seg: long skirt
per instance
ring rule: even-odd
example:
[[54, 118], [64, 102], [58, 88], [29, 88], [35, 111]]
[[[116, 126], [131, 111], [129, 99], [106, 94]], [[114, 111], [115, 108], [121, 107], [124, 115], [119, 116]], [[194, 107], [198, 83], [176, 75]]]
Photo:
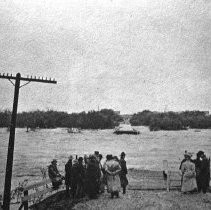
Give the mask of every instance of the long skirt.
[[188, 177], [184, 175], [182, 179], [182, 186], [181, 191], [184, 192], [190, 192], [196, 189], [197, 189], [197, 187], [196, 178], [194, 177]]
[[121, 186], [120, 179], [119, 175], [114, 175], [116, 176], [110, 175], [107, 174], [107, 189], [109, 193], [115, 192], [119, 192], [121, 190]]

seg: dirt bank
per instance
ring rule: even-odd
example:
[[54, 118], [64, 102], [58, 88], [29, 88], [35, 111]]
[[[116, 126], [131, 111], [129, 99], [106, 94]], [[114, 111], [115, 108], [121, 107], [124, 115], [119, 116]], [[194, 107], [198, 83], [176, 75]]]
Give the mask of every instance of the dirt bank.
[[182, 194], [179, 189], [168, 192], [165, 190], [160, 190], [166, 187], [162, 172], [158, 172], [146, 171], [131, 169], [129, 172], [128, 177], [130, 185], [128, 187], [127, 193], [124, 195], [121, 193], [119, 198], [110, 199], [110, 194], [106, 193], [100, 195], [98, 199], [92, 200], [85, 198], [79, 201], [73, 202], [71, 198], [67, 199], [64, 192], [60, 192], [46, 199], [42, 202], [32, 208], [41, 210], [43, 209], [52, 210], [66, 210], [71, 209], [78, 210], [82, 209], [93, 210], [102, 210], [123, 209], [128, 210], [132, 209], [161, 210], [173, 210], [186, 209], [195, 210], [199, 209], [202, 210], [211, 209], [211, 193], [203, 194]]
[[153, 209], [160, 210], [177, 210], [181, 209], [182, 210], [186, 209], [195, 210], [206, 210], [211, 209], [211, 195], [209, 194], [205, 195], [201, 194], [183, 195], [178, 191], [167, 192], [163, 191], [145, 191], [129, 190], [126, 195], [120, 195], [120, 198], [111, 199], [109, 194], [100, 195], [99, 199], [86, 201], [77, 204], [72, 208], [75, 210], [85, 209], [90, 210], [108, 210], [113, 209], [118, 210], [123, 209], [127, 210], [138, 209], [155, 210]]

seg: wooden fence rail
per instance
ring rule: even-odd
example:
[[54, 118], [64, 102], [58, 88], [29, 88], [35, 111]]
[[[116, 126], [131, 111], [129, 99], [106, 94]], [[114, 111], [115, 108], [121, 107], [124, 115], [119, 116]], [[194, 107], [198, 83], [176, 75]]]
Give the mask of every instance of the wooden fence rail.
[[39, 202], [45, 195], [50, 194], [57, 192], [62, 189], [64, 189], [64, 183], [58, 188], [60, 189], [53, 189], [50, 179], [48, 179], [23, 187], [23, 196], [21, 199], [21, 205], [19, 208], [19, 210], [20, 210], [23, 208], [25, 209], [23, 210], [28, 210], [29, 202], [33, 201], [34, 202]]

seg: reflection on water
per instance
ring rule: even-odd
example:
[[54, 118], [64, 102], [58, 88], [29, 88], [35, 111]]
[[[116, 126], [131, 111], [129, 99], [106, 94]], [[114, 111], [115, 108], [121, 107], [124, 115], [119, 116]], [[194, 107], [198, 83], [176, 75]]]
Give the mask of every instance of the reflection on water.
[[[20, 181], [27, 179], [34, 181], [36, 179], [41, 179], [40, 167], [46, 167], [54, 157], [58, 159], [58, 166], [61, 171], [64, 171], [64, 165], [69, 155], [81, 155], [93, 153], [96, 150], [100, 151], [104, 157], [108, 154], [120, 155], [123, 150], [127, 154], [126, 157], [127, 163], [130, 168], [134, 167], [136, 168], [162, 170], [162, 160], [167, 159], [169, 162], [172, 169], [178, 169], [180, 161], [183, 157], [184, 149], [195, 153], [199, 150], [204, 150], [208, 156], [211, 154], [211, 130], [201, 130], [201, 132], [194, 132], [194, 130], [180, 131], [163, 131], [151, 132], [144, 127], [137, 127], [136, 129], [142, 132], [140, 135], [117, 135], [113, 134], [113, 130], [101, 130], [95, 131], [89, 130], [85, 130], [78, 134], [67, 133], [66, 129], [62, 128], [46, 130], [39, 130], [27, 133], [25, 129], [16, 129], [16, 136], [13, 169], [13, 187]], [[4, 129], [0, 129], [0, 188], [2, 192], [3, 187], [9, 134], [4, 127]]]

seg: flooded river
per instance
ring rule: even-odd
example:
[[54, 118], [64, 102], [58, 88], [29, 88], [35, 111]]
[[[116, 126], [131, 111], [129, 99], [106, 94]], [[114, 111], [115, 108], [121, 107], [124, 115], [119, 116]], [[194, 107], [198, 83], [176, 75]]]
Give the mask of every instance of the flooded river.
[[[198, 131], [194, 130], [178, 131], [163, 131], [151, 132], [145, 127], [136, 127], [136, 129], [140, 131], [140, 135], [117, 135], [113, 134], [113, 130], [100, 130], [96, 131], [90, 130], [83, 130], [82, 133], [76, 134], [68, 133], [66, 128], [50, 129], [43, 129], [32, 132], [26, 132], [26, 129], [16, 129], [16, 135], [14, 156], [13, 171], [12, 188], [17, 187], [18, 182], [27, 179], [31, 182], [41, 179], [40, 167], [47, 167], [53, 158], [57, 158], [59, 170], [64, 171], [64, 165], [67, 160], [69, 154], [81, 156], [92, 153], [96, 150], [103, 154], [104, 158], [108, 154], [119, 155], [123, 150], [126, 154], [126, 160], [129, 168], [151, 169], [156, 170], [162, 170], [162, 162], [164, 159], [168, 160], [171, 168], [177, 170], [185, 150], [187, 150], [195, 153], [199, 150], [204, 150], [209, 157], [211, 154], [211, 130], [204, 130]], [[7, 148], [8, 144], [9, 134], [5, 128], [0, 128], [0, 190], [3, 191], [4, 181], [4, 176], [6, 164]]]

